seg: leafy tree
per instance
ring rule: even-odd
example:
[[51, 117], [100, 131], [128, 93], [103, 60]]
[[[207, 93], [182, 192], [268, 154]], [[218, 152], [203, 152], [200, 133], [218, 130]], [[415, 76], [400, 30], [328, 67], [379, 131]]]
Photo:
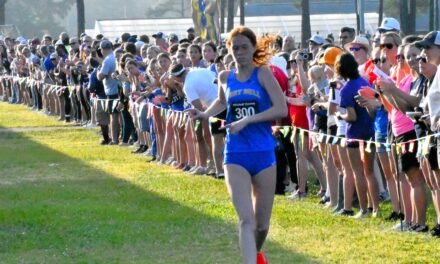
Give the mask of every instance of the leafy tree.
[[66, 0], [62, 1], [56, 0], [41, 0], [37, 1], [17, 0], [12, 1], [7, 1], [5, 8], [7, 10], [6, 23], [11, 24], [15, 24], [18, 28], [23, 36], [30, 38], [36, 36], [41, 37], [42, 34], [48, 33], [55, 36], [66, 29], [59, 24], [76, 1], [74, 0]]

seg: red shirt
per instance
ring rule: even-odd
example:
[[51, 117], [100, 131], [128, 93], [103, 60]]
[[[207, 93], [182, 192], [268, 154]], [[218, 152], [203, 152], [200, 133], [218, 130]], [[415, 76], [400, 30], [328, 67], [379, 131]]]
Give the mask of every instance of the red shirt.
[[[288, 105], [288, 110], [290, 118], [292, 125], [303, 129], [309, 129], [309, 127], [307, 115], [306, 110], [306, 106], [300, 106], [289, 104]], [[302, 89], [298, 81], [297, 81], [295, 86], [293, 86], [289, 89], [287, 91], [286, 96], [290, 98], [296, 98], [301, 95]]]
[[[281, 88], [283, 92], [283, 94], [286, 94], [287, 91], [289, 86], [289, 81], [287, 77], [283, 71], [278, 67], [273, 65], [271, 65], [270, 68], [273, 74]], [[289, 119], [290, 118], [286, 117], [282, 119], [282, 125], [290, 125], [289, 123]], [[275, 123], [272, 124], [275, 125]]]

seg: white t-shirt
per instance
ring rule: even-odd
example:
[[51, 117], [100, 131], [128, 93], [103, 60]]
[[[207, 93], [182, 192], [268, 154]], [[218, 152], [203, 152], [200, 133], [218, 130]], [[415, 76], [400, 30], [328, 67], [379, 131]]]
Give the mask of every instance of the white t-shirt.
[[212, 102], [217, 98], [218, 92], [218, 86], [213, 82], [216, 78], [215, 73], [208, 69], [204, 68], [198, 68], [188, 72], [184, 84], [184, 92], [187, 98], [188, 102], [192, 102], [199, 99], [204, 107], [209, 107]]
[[[340, 107], [341, 99], [340, 93], [340, 89], [334, 89], [335, 94], [334, 99], [332, 97], [334, 96], [330, 95], [329, 98], [329, 102], [332, 103], [337, 104], [339, 109], [339, 111], [341, 114], [345, 114], [347, 109]], [[333, 116], [336, 124], [337, 126], [337, 136], [345, 136], [346, 134], [347, 125], [346, 121], [337, 119], [335, 116]]]

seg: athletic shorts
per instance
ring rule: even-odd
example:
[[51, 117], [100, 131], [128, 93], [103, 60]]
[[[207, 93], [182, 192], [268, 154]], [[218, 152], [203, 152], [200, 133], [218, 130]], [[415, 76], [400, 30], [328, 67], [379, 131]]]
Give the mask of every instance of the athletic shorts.
[[276, 164], [275, 153], [276, 151], [273, 150], [269, 151], [246, 152], [226, 153], [224, 156], [224, 160], [223, 165], [233, 164], [238, 165], [242, 167], [247, 170], [252, 177], [253, 177], [265, 169], [272, 166]]
[[94, 100], [96, 112], [95, 114], [97, 123], [100, 125], [109, 125], [110, 121], [110, 116], [108, 112], [106, 111], [105, 106], [105, 101], [103, 100]]
[[[406, 151], [404, 155], [402, 152], [399, 156], [399, 168], [404, 172], [408, 172], [410, 169], [415, 168], [420, 168], [420, 164], [418, 159], [417, 158], [418, 145], [418, 141], [414, 141], [414, 152]], [[415, 130], [412, 130], [396, 137], [395, 139], [397, 143], [407, 142], [413, 140], [417, 138]]]
[[[359, 141], [355, 140], [353, 140], [347, 139], [347, 148], [359, 148], [360, 146]], [[366, 143], [366, 141], [370, 141], [372, 137], [370, 138], [360, 139], [358, 140], [363, 140], [365, 145]], [[371, 147], [374, 148], [375, 148], [375, 144], [372, 144]]]
[[221, 130], [219, 129], [222, 125], [222, 120], [225, 120], [226, 118], [226, 110], [224, 110], [224, 111], [217, 115], [212, 118], [210, 118], [209, 122], [209, 126], [211, 134], [212, 135], [222, 134], [224, 135], [226, 134], [226, 130], [225, 129]]
[[378, 153], [382, 153], [386, 152], [386, 148], [384, 144], [387, 143], [387, 135], [382, 134], [378, 133], [375, 133], [375, 142], [379, 142], [383, 144], [380, 144], [380, 147], [376, 147], [376, 152]]

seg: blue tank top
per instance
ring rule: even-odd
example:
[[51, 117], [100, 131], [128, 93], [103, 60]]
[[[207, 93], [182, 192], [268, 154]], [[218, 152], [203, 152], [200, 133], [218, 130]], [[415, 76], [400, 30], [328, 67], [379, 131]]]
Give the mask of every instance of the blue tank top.
[[[251, 76], [247, 81], [243, 82], [238, 81], [235, 76], [236, 71], [232, 70], [228, 76], [225, 94], [227, 102], [227, 110], [226, 123], [228, 124], [241, 119], [244, 117], [257, 114], [266, 110], [272, 106], [271, 100], [267, 92], [260, 84], [258, 78], [258, 67], [256, 67]], [[232, 134], [227, 131], [225, 149], [225, 153], [248, 152], [263, 151], [274, 150], [275, 144], [271, 128], [271, 121], [249, 124], [237, 134]]]

